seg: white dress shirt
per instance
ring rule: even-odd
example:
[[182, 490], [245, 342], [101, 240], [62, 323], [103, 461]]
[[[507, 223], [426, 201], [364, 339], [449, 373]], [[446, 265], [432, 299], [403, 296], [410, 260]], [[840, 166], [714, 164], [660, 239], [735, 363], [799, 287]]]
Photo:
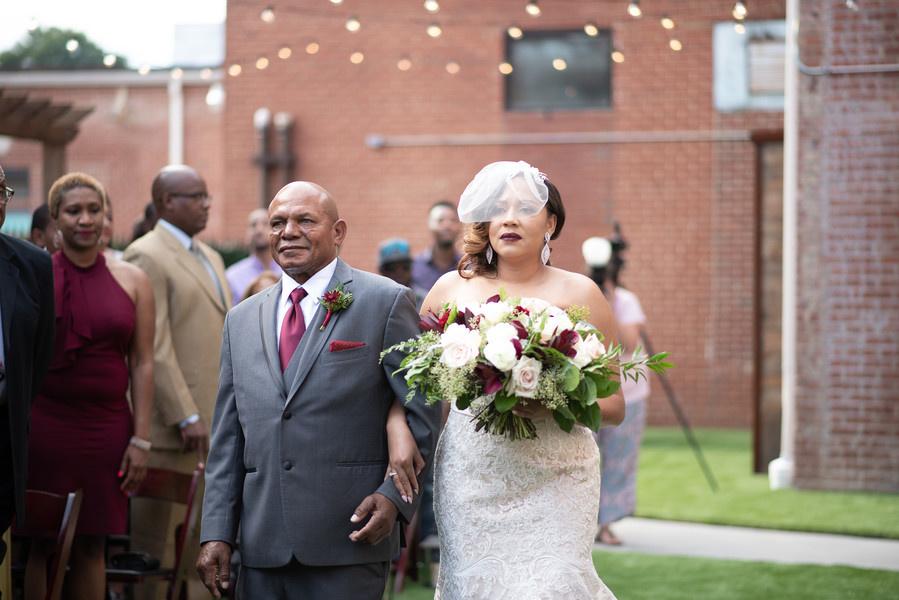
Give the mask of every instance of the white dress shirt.
[[280, 336], [284, 318], [288, 310], [292, 305], [290, 298], [292, 291], [298, 287], [303, 287], [308, 294], [300, 301], [300, 307], [303, 313], [305, 324], [308, 328], [314, 317], [322, 296], [327, 290], [327, 286], [336, 271], [337, 258], [317, 272], [301, 286], [284, 271], [281, 279], [282, 287], [276, 315], [277, 338], [280, 345]]

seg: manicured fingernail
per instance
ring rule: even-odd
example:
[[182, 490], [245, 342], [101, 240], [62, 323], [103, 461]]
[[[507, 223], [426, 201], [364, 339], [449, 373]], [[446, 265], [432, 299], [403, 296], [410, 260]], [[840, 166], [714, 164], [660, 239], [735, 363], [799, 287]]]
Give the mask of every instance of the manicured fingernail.
[[354, 513], [349, 520], [353, 523], [359, 522], [361, 518]]

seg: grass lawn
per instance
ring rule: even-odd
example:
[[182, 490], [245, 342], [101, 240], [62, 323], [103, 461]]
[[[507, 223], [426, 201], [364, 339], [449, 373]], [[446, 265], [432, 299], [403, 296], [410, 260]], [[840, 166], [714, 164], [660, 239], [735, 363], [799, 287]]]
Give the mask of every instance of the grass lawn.
[[773, 491], [769, 489], [767, 475], [756, 475], [751, 472], [751, 433], [743, 430], [697, 430], [696, 435], [719, 483], [719, 492], [711, 492], [689, 446], [679, 428], [647, 428], [641, 450], [638, 478], [637, 516], [673, 520], [804, 531], [824, 532], [878, 537], [899, 538], [899, 495], [886, 494], [814, 491], [793, 489]]
[[[785, 565], [769, 563], [602, 552], [594, 552], [594, 562], [603, 579], [620, 600], [664, 599], [669, 600], [692, 600], [698, 598], [726, 598], [730, 600], [770, 598], [829, 600], [894, 598], [899, 585], [899, 572], [869, 570], [844, 567], [829, 567], [805, 565]], [[402, 594], [395, 596], [396, 600], [433, 600], [433, 590], [412, 584]]]

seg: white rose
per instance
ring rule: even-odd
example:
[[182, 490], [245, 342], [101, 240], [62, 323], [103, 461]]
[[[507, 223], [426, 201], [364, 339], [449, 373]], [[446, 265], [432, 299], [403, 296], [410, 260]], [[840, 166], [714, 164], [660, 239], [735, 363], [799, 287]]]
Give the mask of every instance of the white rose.
[[484, 321], [490, 324], [498, 323], [504, 320], [512, 311], [513, 307], [504, 302], [491, 302], [482, 304], [479, 308], [479, 312], [482, 316]]
[[511, 392], [515, 395], [522, 397], [535, 398], [538, 386], [540, 374], [542, 370], [542, 365], [538, 360], [523, 355], [516, 363], [512, 369], [512, 387]]
[[549, 342], [553, 337], [559, 334], [564, 330], [573, 328], [573, 324], [565, 312], [552, 306], [547, 312], [548, 315], [541, 333], [541, 341], [545, 343]]
[[517, 331], [514, 326], [508, 323], [499, 323], [489, 328], [485, 333], [487, 342], [488, 344], [495, 343], [509, 342], [518, 337]]
[[463, 325], [454, 323], [448, 326], [441, 337], [442, 352], [440, 361], [451, 368], [461, 368], [476, 358], [479, 352], [481, 340], [480, 333], [476, 330], [470, 330]]
[[529, 298], [523, 298], [520, 304], [521, 306], [529, 311], [532, 317], [541, 312], [546, 310], [552, 306], [549, 303], [539, 298], [527, 297]]
[[606, 348], [595, 334], [590, 334], [580, 342], [578, 352], [580, 353], [582, 348], [585, 354], [589, 357], [590, 361], [595, 360], [606, 353]]
[[581, 338], [574, 346], [576, 354], [571, 360], [578, 368], [582, 368], [591, 362], [592, 362], [593, 358], [588, 347], [583, 338]]
[[508, 339], [505, 341], [488, 342], [484, 349], [484, 356], [489, 361], [497, 368], [503, 372], [507, 372], [515, 366], [517, 361], [517, 353], [513, 344]]

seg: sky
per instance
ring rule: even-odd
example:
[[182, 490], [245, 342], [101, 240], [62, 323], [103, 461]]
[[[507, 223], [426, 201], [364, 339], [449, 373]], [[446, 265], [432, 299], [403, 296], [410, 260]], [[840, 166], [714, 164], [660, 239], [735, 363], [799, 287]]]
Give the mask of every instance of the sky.
[[225, 20], [226, 0], [34, 0], [23, 2], [4, 0], [2, 12], [3, 33], [0, 37], [0, 51], [10, 48], [27, 35], [30, 24], [35, 23], [43, 27], [56, 27], [74, 29], [84, 33], [104, 50], [125, 56], [133, 68], [145, 64], [155, 67], [170, 66], [172, 59], [175, 24], [220, 23]]

